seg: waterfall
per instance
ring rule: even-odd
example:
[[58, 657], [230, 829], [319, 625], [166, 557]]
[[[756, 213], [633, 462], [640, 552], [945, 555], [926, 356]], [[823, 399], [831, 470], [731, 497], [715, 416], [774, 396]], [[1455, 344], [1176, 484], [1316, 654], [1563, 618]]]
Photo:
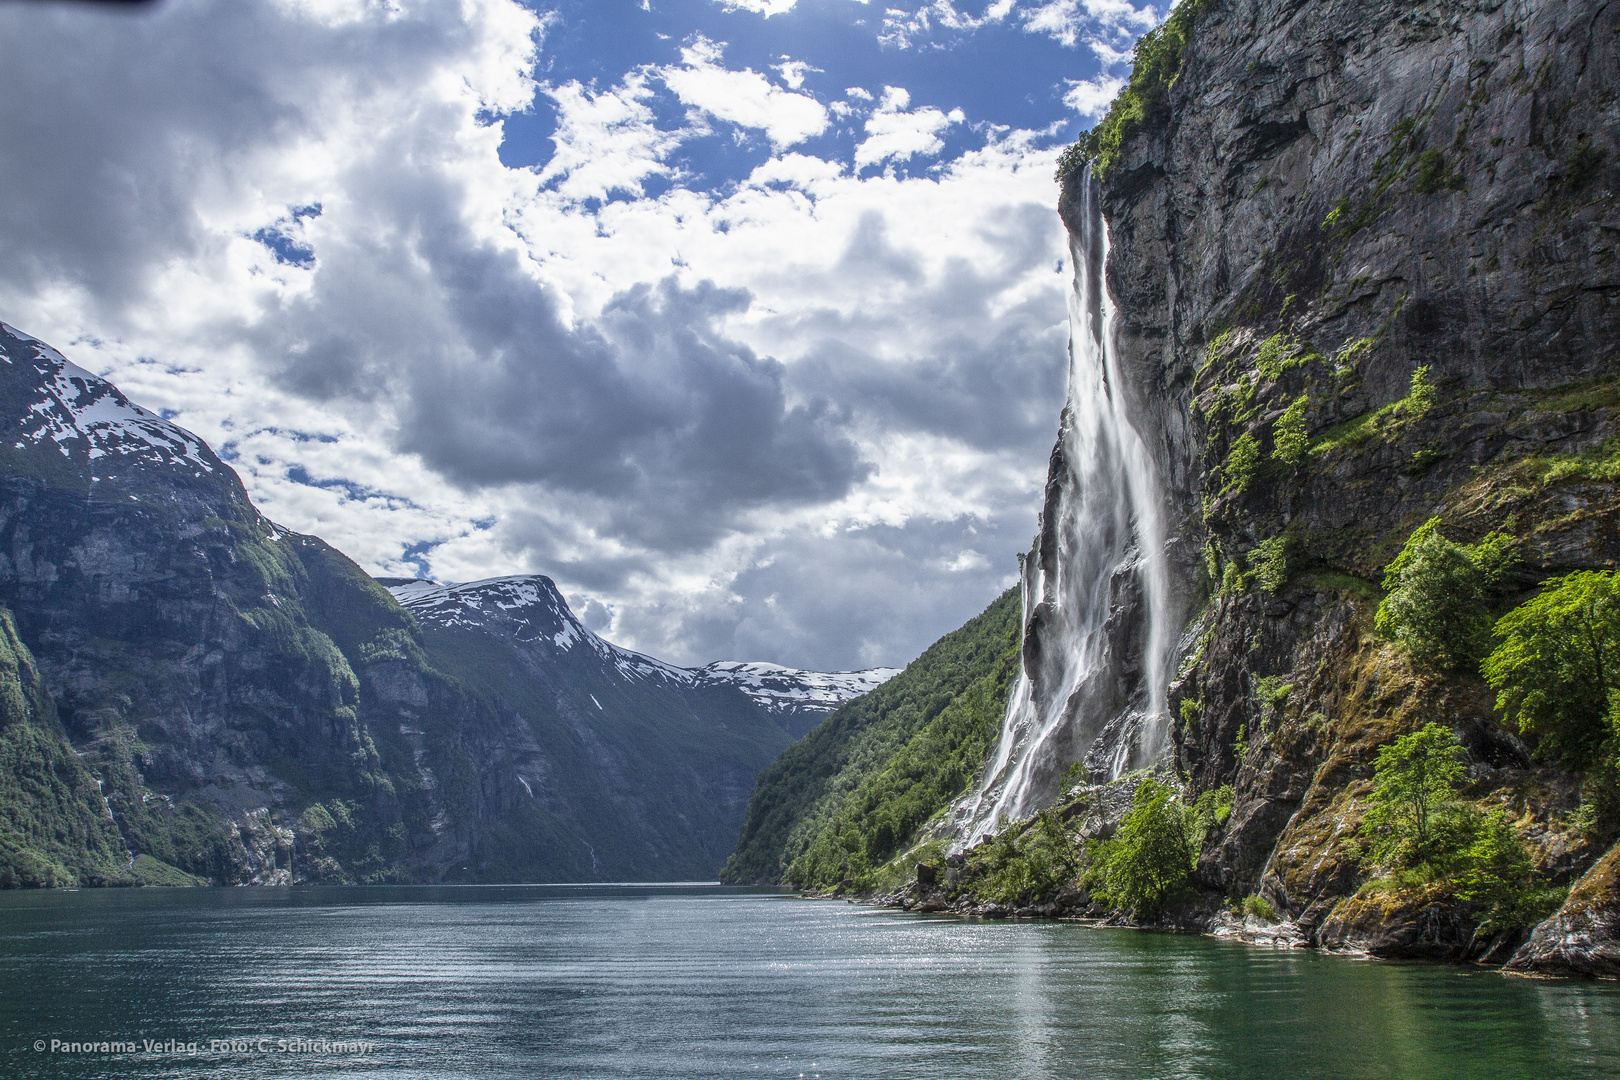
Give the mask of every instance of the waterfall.
[[1069, 299], [1070, 333], [1067, 399], [1047, 486], [1040, 531], [1023, 567], [1024, 636], [1019, 677], [1010, 695], [996, 751], [978, 790], [957, 804], [952, 831], [969, 845], [995, 831], [1000, 822], [1029, 815], [1059, 794], [1072, 763], [1081, 761], [1091, 781], [1109, 780], [1162, 754], [1168, 733], [1166, 695], [1175, 641], [1162, 490], [1154, 460], [1132, 420], [1115, 343], [1115, 309], [1104, 280], [1110, 240], [1089, 169], [1083, 181], [1079, 234], [1069, 240], [1075, 277]]

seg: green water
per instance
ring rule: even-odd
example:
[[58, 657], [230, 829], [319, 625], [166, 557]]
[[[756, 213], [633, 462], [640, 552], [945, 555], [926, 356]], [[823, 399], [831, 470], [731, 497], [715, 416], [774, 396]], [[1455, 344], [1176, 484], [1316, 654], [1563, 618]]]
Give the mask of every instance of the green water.
[[[0, 1077], [590, 1077], [1243, 1078], [1620, 1077], [1620, 988], [1603, 984], [1512, 979], [1485, 970], [1350, 960], [1303, 951], [1269, 951], [1209, 940], [1054, 924], [962, 922], [720, 887], [519, 887], [507, 888], [135, 890], [0, 894]], [[134, 1041], [136, 1052], [51, 1052], [50, 1041]], [[197, 1044], [196, 1052], [141, 1049], [145, 1039]], [[322, 1042], [369, 1043], [362, 1054]], [[240, 1040], [214, 1051], [209, 1040]]]

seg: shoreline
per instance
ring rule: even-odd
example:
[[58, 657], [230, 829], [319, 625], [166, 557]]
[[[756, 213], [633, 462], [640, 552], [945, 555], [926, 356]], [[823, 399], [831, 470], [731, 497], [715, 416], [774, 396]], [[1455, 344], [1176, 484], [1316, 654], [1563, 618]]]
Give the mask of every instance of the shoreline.
[[1133, 921], [1117, 913], [1095, 914], [1078, 904], [1082, 894], [1067, 891], [1048, 903], [1016, 906], [962, 901], [971, 894], [949, 901], [940, 887], [923, 892], [915, 882], [889, 893], [861, 895], [799, 891], [796, 895], [809, 900], [834, 900], [914, 914], [944, 916], [964, 921], [1016, 922], [1043, 921], [1101, 929], [1126, 929], [1170, 935], [1195, 936], [1273, 950], [1304, 950], [1351, 959], [1428, 963], [1493, 971], [1506, 977], [1615, 983], [1616, 977], [1577, 970], [1517, 970], [1507, 966], [1508, 960], [1532, 933], [1528, 930], [1497, 935], [1486, 942], [1484, 948], [1458, 954], [1436, 955], [1434, 951], [1384, 950], [1347, 936], [1342, 944], [1324, 945], [1289, 918], [1270, 923], [1254, 915], [1237, 916], [1224, 910], [1211, 914], [1182, 907], [1173, 918], [1154, 922]]

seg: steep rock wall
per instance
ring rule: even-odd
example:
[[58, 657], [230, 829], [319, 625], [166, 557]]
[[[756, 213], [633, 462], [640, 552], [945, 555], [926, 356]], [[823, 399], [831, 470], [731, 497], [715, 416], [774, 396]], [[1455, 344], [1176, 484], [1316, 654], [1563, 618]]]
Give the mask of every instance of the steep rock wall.
[[[1206, 843], [1197, 880], [1210, 896], [1265, 895], [1312, 933], [1362, 880], [1352, 843], [1377, 746], [1432, 719], [1452, 724], [1469, 748], [1473, 798], [1493, 797], [1529, 815], [1542, 869], [1570, 881], [1598, 856], [1606, 840], [1568, 827], [1581, 778], [1531, 764], [1524, 745], [1493, 718], [1491, 694], [1477, 678], [1425, 674], [1370, 632], [1382, 568], [1415, 526], [1438, 514], [1451, 538], [1471, 542], [1496, 529], [1519, 538], [1521, 595], [1554, 573], [1616, 566], [1620, 551], [1615, 484], [1580, 469], [1547, 470], [1546, 463], [1594, 455], [1619, 432], [1620, 295], [1615, 192], [1620, 186], [1620, 11], [1600, 3], [1212, 0], [1201, 7], [1166, 108], [1123, 145], [1102, 183], [1113, 243], [1109, 280], [1122, 320], [1119, 343], [1174, 511], [1171, 548], [1180, 588], [1193, 612], [1173, 698], [1177, 763], [1196, 791], [1233, 783], [1237, 801], [1229, 822]], [[1313, 450], [1299, 468], [1272, 459], [1274, 422], [1304, 393]], [[1245, 433], [1258, 443], [1261, 461], [1247, 484], [1232, 485], [1230, 451]], [[1425, 411], [1384, 409], [1407, 396], [1415, 370], [1425, 365], [1437, 400]], [[1261, 701], [1259, 679], [1290, 688], [1280, 701]], [[1071, 181], [1062, 207], [1073, 227], [1079, 191]]]

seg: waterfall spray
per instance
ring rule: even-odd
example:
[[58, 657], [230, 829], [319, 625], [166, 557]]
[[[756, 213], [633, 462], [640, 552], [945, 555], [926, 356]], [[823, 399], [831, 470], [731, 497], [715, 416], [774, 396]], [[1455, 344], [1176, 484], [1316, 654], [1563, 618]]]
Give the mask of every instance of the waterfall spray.
[[995, 831], [1000, 822], [1025, 816], [1057, 795], [1073, 762], [1081, 762], [1092, 780], [1109, 780], [1160, 755], [1167, 737], [1166, 692], [1175, 641], [1162, 490], [1154, 460], [1131, 418], [1115, 344], [1115, 310], [1104, 279], [1110, 240], [1090, 169], [1083, 178], [1079, 235], [1070, 235], [1074, 278], [1069, 300], [1070, 334], [1067, 400], [1048, 483], [1040, 533], [1023, 566], [1024, 637], [1019, 677], [1011, 693], [995, 755], [977, 791], [958, 804], [955, 831], [968, 845]]

